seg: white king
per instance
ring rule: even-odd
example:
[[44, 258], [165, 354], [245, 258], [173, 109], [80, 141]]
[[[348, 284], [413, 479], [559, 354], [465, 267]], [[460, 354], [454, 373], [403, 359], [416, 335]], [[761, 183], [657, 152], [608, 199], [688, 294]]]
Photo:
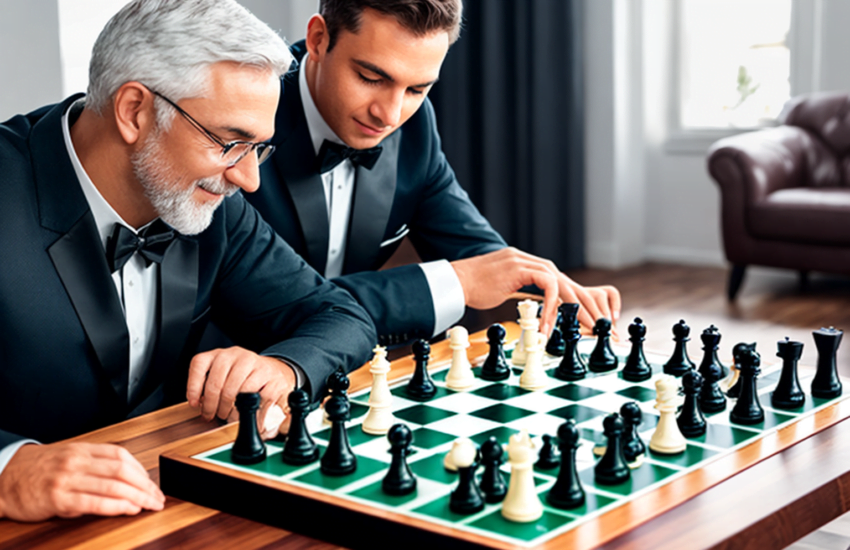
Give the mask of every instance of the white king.
[[362, 430], [366, 433], [374, 435], [386, 434], [394, 423], [395, 419], [391, 411], [392, 397], [389, 388], [387, 376], [391, 369], [390, 364], [386, 357], [387, 353], [385, 348], [381, 346], [376, 346], [373, 351], [374, 355], [370, 365], [370, 372], [373, 376], [371, 392], [368, 403], [370, 408], [362, 424]]

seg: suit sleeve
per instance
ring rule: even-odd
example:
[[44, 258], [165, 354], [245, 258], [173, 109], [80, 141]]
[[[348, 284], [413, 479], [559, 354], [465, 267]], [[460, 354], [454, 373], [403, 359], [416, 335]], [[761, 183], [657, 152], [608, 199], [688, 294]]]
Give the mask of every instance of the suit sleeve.
[[277, 357], [299, 366], [307, 377], [314, 399], [322, 395], [326, 378], [339, 367], [350, 372], [367, 361], [376, 339], [375, 329], [369, 316], [347, 292], [320, 276], [286, 244], [240, 195], [227, 201], [227, 245], [213, 296], [213, 310], [216, 323], [237, 343], [251, 349], [260, 349], [264, 355]]

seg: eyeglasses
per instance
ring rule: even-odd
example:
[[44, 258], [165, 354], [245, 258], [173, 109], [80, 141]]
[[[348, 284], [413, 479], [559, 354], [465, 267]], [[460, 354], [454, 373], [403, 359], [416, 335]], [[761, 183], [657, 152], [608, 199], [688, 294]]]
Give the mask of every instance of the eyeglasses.
[[200, 132], [217, 145], [221, 147], [221, 158], [229, 168], [235, 165], [251, 152], [256, 150], [258, 164], [261, 164], [268, 159], [275, 150], [275, 146], [266, 142], [250, 142], [237, 140], [226, 143], [204, 127], [174, 102], [158, 92], [148, 88], [152, 93], [165, 101], [175, 109]]

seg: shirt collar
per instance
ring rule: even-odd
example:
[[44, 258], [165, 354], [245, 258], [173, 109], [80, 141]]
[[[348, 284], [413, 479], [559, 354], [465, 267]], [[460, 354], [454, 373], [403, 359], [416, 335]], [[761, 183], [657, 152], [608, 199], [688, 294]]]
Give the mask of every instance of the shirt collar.
[[345, 145], [345, 144], [334, 132], [325, 121], [315, 104], [309, 89], [306, 79], [306, 64], [309, 54], [305, 54], [299, 69], [299, 89], [304, 112], [315, 153], [317, 156], [324, 140], [326, 140]]

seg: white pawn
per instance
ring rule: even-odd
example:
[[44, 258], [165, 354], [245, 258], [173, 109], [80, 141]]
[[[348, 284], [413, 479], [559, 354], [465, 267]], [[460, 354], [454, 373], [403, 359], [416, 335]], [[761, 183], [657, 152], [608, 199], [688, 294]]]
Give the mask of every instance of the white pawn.
[[475, 379], [470, 362], [467, 355], [467, 348], [470, 347], [468, 335], [468, 331], [462, 326], [456, 326], [449, 330], [450, 342], [449, 346], [452, 351], [452, 360], [450, 369], [446, 376], [445, 382], [447, 388], [455, 391], [464, 391], [469, 389], [474, 385]]
[[524, 389], [534, 391], [546, 388], [548, 386], [549, 378], [546, 373], [543, 362], [545, 347], [545, 336], [537, 332], [528, 331], [525, 338], [527, 357], [525, 366], [519, 380], [520, 387]]
[[457, 450], [461, 447], [470, 447], [474, 449], [474, 445], [471, 439], [464, 437], [460, 437], [452, 442], [452, 447], [444, 457], [443, 466], [448, 471], [455, 472], [458, 470], [458, 466], [455, 462], [455, 457], [458, 456], [458, 453], [463, 454], [462, 451]]
[[519, 314], [519, 323], [522, 330], [520, 337], [511, 355], [511, 360], [514, 365], [520, 366], [525, 364], [527, 359], [526, 340], [526, 333], [529, 331], [537, 333], [539, 329], [539, 321], [537, 317], [537, 313], [539, 309], [539, 303], [533, 300], [523, 300], [518, 303], [517, 307]]
[[537, 494], [533, 474], [533, 465], [536, 458], [536, 453], [531, 439], [525, 430], [511, 436], [507, 447], [511, 472], [508, 490], [502, 505], [502, 516], [511, 521], [524, 523], [535, 521], [543, 515], [543, 507]]
[[671, 375], [663, 375], [655, 382], [657, 394], [655, 407], [660, 413], [660, 420], [650, 440], [649, 446], [652, 451], [663, 454], [677, 454], [683, 452], [687, 447], [686, 441], [679, 428], [675, 417], [678, 406], [682, 403], [678, 393], [679, 387], [678, 380]]
[[385, 348], [381, 346], [376, 346], [373, 351], [374, 355], [370, 365], [370, 372], [372, 376], [372, 387], [368, 403], [370, 408], [361, 426], [364, 433], [375, 435], [386, 434], [396, 421], [391, 411], [392, 398], [387, 379], [387, 375], [391, 370], [390, 364], [386, 357], [387, 353]]

